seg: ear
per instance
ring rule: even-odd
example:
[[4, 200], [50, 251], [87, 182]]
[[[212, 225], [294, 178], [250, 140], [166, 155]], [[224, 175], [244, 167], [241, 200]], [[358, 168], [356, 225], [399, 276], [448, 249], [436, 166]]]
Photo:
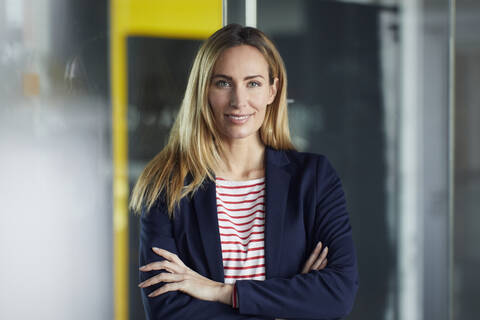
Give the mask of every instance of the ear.
[[278, 84], [279, 80], [278, 77], [275, 77], [273, 82], [274, 83], [269, 86], [269, 97], [267, 105], [271, 104], [274, 100], [276, 96], [278, 89]]

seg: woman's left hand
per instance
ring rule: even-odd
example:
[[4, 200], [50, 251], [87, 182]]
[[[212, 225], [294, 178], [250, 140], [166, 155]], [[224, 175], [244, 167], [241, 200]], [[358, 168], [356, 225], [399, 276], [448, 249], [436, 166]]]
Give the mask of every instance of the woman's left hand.
[[148, 279], [139, 284], [139, 287], [144, 288], [162, 282], [166, 283], [162, 286], [148, 295], [150, 297], [154, 297], [170, 291], [180, 291], [202, 300], [211, 301], [216, 301], [231, 305], [233, 285], [217, 282], [209, 279], [197, 273], [185, 265], [177, 255], [166, 250], [155, 247], [151, 249], [158, 255], [166, 259], [162, 261], [153, 262], [139, 268], [142, 272], [158, 270], [164, 270], [168, 272], [163, 272]]

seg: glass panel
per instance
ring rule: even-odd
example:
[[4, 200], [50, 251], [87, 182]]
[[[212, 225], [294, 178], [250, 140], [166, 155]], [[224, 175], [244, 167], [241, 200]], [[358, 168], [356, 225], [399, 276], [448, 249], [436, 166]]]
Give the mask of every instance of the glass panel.
[[449, 272], [448, 252], [449, 244], [449, 186], [448, 182], [449, 154], [448, 142], [449, 82], [449, 1], [295, 1], [263, 0], [257, 2], [257, 26], [272, 37], [285, 61], [289, 78], [290, 120], [294, 141], [299, 149], [327, 155], [339, 172], [345, 187], [358, 252], [361, 284], [354, 310], [348, 318], [399, 319], [446, 319], [448, 315], [448, 284]]
[[[299, 150], [324, 154], [328, 157], [339, 172], [346, 190], [349, 208], [359, 258], [360, 290], [350, 319], [366, 318], [381, 319], [393, 316], [396, 305], [395, 286], [397, 281], [396, 260], [396, 222], [395, 195], [397, 191], [393, 179], [392, 167], [398, 138], [395, 134], [396, 124], [392, 113], [397, 109], [395, 93], [391, 87], [398, 83], [398, 74], [395, 69], [383, 70], [384, 59], [394, 63], [398, 60], [398, 28], [395, 8], [328, 1], [258, 1], [258, 27], [271, 36], [278, 47], [287, 67], [290, 122], [294, 141]], [[384, 40], [390, 45], [387, 51], [383, 51]]]
[[[448, 319], [449, 310], [448, 289], [453, 290], [454, 319], [473, 319], [480, 283], [475, 273], [480, 267], [480, 255], [475, 245], [479, 240], [480, 148], [478, 143], [480, 115], [478, 85], [480, 81], [480, 3], [470, 0], [360, 0], [356, 1], [260, 0], [257, 4], [257, 26], [273, 38], [285, 60], [289, 77], [290, 120], [294, 142], [300, 150], [326, 154], [339, 172], [346, 190], [360, 266], [360, 291], [350, 319]], [[0, 318], [91, 319], [113, 319], [112, 238], [112, 179], [110, 87], [108, 49], [108, 1], [0, 0], [0, 186], [2, 218], [0, 225]], [[129, 179], [131, 187], [143, 167], [163, 146], [182, 97], [189, 69], [200, 41], [137, 37], [128, 38], [128, 86]], [[137, 290], [138, 218], [130, 217], [130, 319], [144, 318]], [[449, 97], [450, 89], [455, 89], [455, 171], [453, 186], [449, 186]], [[455, 78], [449, 84], [449, 19], [450, 9], [456, 9], [455, 58]], [[228, 22], [246, 22], [244, 1], [228, 1]], [[454, 188], [455, 192], [453, 235], [449, 233], [448, 209], [450, 193]], [[449, 263], [454, 264], [454, 287], [449, 287]], [[30, 299], [29, 308], [21, 308], [27, 291], [37, 299]], [[454, 260], [448, 262], [449, 240], [453, 240]]]
[[455, 62], [455, 180], [454, 253], [454, 319], [474, 319], [478, 317], [478, 299], [480, 291], [480, 279], [477, 274], [480, 269], [480, 253], [478, 249], [480, 224], [480, 145], [479, 141], [480, 135], [480, 92], [477, 87], [480, 82], [480, 20], [480, 3], [476, 1], [456, 0]]
[[108, 76], [107, 1], [0, 0], [0, 196], [1, 204], [0, 241], [0, 319], [112, 319], [112, 211], [110, 109], [108, 99], [109, 81]]
[[[201, 40], [174, 39], [141, 37], [128, 37], [128, 98], [128, 111], [129, 125], [128, 129], [129, 151], [129, 171], [130, 191], [144, 167], [163, 148], [167, 141], [169, 132], [182, 101], [187, 82], [188, 75], [196, 52], [201, 44]], [[139, 220], [137, 216], [130, 216], [129, 242], [130, 266], [130, 319], [144, 319], [144, 312], [139, 290], [134, 290], [139, 282], [138, 275], [138, 266]]]

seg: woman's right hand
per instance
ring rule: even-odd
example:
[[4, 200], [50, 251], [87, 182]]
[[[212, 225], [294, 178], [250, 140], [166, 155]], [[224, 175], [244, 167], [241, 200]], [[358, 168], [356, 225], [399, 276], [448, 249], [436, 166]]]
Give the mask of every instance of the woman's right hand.
[[317, 245], [310, 256], [307, 260], [302, 270], [302, 273], [307, 273], [313, 270], [321, 270], [326, 267], [327, 263], [327, 261], [328, 247], [325, 247], [322, 251], [322, 243], [320, 242], [319, 241]]

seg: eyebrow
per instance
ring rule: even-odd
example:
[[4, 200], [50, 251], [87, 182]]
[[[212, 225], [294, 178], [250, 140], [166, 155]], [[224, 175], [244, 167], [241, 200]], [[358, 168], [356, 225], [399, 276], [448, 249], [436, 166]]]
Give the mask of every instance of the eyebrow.
[[[212, 77], [212, 80], [216, 78], [224, 78], [231, 81], [233, 78], [229, 76], [222, 74], [217, 74]], [[261, 75], [251, 75], [246, 77], [242, 80], [247, 80], [259, 77], [264, 79], [265, 78]]]

